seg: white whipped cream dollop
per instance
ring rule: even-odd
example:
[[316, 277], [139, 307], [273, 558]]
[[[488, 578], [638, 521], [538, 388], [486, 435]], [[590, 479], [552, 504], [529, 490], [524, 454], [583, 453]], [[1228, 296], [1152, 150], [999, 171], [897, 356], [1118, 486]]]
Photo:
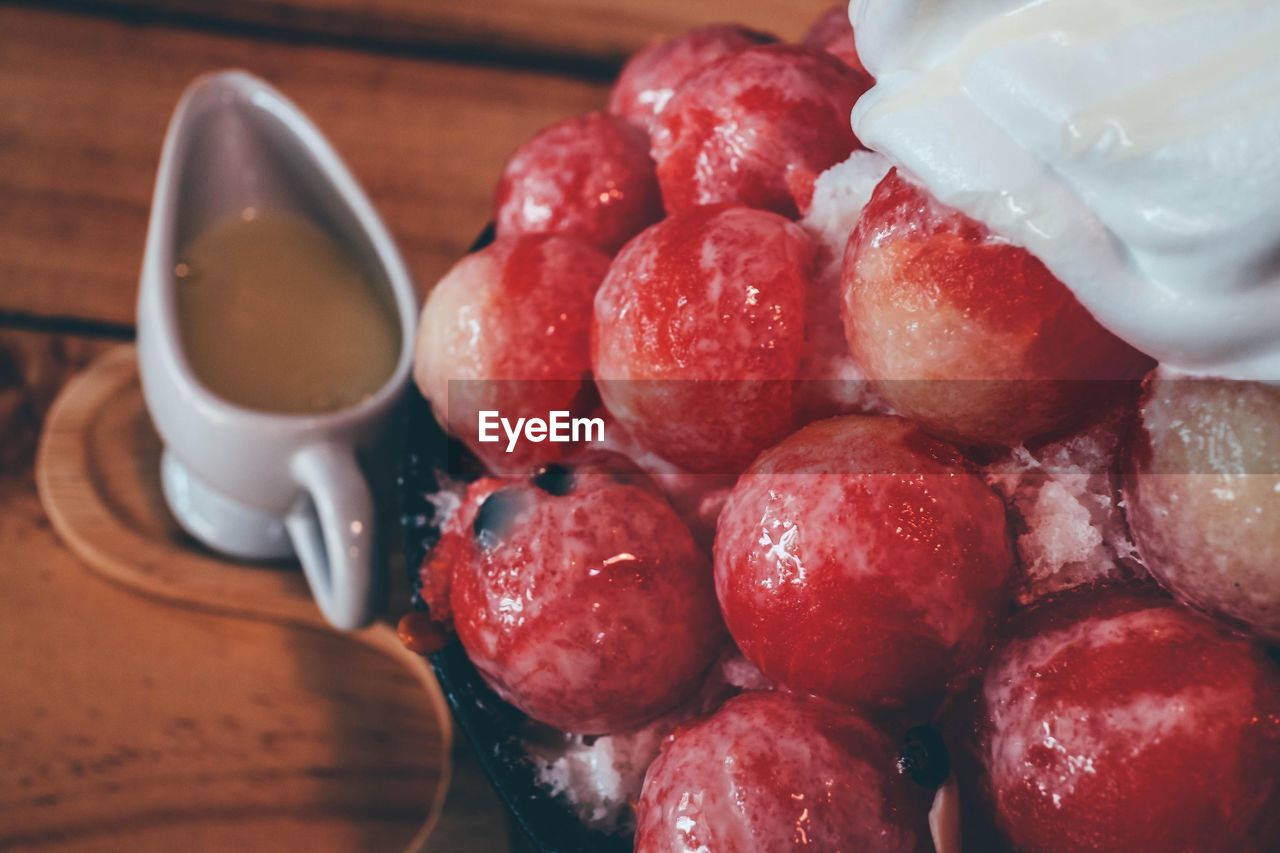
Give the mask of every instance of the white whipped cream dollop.
[[860, 56], [878, 81], [853, 110], [854, 129], [865, 145], [887, 155], [939, 197], [1039, 257], [1110, 331], [1174, 369], [1241, 379], [1280, 380], [1280, 3], [1266, 0], [856, 0], [850, 4]]

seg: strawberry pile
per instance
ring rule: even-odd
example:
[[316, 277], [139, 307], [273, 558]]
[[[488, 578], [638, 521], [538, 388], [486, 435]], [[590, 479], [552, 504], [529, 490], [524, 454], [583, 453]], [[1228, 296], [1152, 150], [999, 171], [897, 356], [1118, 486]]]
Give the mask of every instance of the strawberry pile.
[[[825, 849], [925, 850], [957, 844], [956, 809], [967, 850], [1266, 850], [1280, 840], [1280, 667], [1269, 647], [1280, 635], [1280, 389], [1257, 384], [1178, 380], [1101, 326], [1039, 259], [951, 207], [854, 138], [848, 113], [873, 80], [859, 59], [845, 13], [832, 9], [798, 46], [730, 25], [699, 28], [647, 48], [627, 63], [604, 111], [570, 119], [543, 131], [512, 154], [496, 192], [494, 242], [458, 263], [429, 295], [420, 326], [414, 377], [441, 425], [475, 454], [488, 474], [458, 489], [420, 573], [420, 597], [499, 695], [534, 720], [575, 736], [666, 735], [634, 799], [638, 851]], [[556, 409], [604, 423], [604, 441], [526, 441], [513, 449], [480, 439], [479, 413], [536, 419]]]

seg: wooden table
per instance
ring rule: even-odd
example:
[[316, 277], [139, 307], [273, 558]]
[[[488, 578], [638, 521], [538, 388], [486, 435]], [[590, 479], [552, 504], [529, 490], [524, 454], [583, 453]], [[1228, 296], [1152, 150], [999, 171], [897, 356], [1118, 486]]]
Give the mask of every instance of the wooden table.
[[[87, 572], [53, 534], [36, 496], [31, 464], [42, 418], [66, 379], [113, 342], [130, 338], [146, 216], [163, 130], [179, 92], [194, 75], [220, 67], [246, 67], [283, 89], [328, 133], [387, 220], [421, 286], [428, 287], [456, 260], [489, 217], [493, 182], [509, 150], [546, 123], [602, 105], [609, 79], [626, 55], [656, 35], [728, 17], [793, 39], [827, 3], [823, 0], [485, 0], [84, 0], [0, 7], [0, 588], [0, 849], [400, 849], [415, 835], [439, 778], [413, 688], [392, 665], [337, 635], [173, 607], [112, 586]], [[464, 774], [435, 849], [487, 849], [503, 817], [475, 778]], [[227, 807], [213, 793], [230, 780], [261, 793], [255, 807]], [[199, 807], [175, 807], [167, 787], [208, 784], [211, 797]], [[349, 778], [334, 779], [324, 755], [363, 769]]]

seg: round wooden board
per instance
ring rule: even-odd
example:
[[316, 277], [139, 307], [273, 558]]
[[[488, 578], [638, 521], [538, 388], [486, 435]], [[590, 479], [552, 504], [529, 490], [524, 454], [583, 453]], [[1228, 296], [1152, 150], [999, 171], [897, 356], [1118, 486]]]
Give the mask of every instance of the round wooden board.
[[159, 482], [160, 441], [147, 415], [139, 383], [135, 348], [125, 345], [106, 352], [83, 373], [68, 383], [48, 413], [36, 462], [37, 482], [42, 502], [61, 537], [95, 570], [142, 593], [191, 606], [309, 626], [325, 624], [296, 565], [248, 565], [209, 552], [180, 529], [165, 505]]
[[[283, 655], [308, 669], [307, 680], [323, 689], [316, 705], [325, 707], [334, 697], [323, 692], [330, 682], [373, 694], [341, 700], [355, 707], [386, 701], [415, 720], [381, 721], [405, 729], [412, 741], [412, 755], [383, 756], [390, 777], [401, 773], [409, 783], [398, 796], [384, 787], [382, 802], [368, 802], [364, 786], [355, 786], [344, 800], [343, 785], [299, 784], [290, 820], [310, 811], [318, 826], [335, 813], [383, 810], [400, 822], [414, 805], [425, 818], [410, 847], [434, 849], [454, 831], [444, 825], [429, 845], [426, 837], [436, 827], [447, 790], [452, 805], [463, 789], [474, 801], [458, 811], [461, 823], [500, 813], [487, 789], [479, 791], [470, 766], [464, 766], [459, 784], [450, 791], [452, 728], [447, 706], [426, 660], [405, 650], [387, 623], [347, 635], [334, 632], [324, 624], [297, 565], [248, 565], [213, 554], [186, 535], [168, 513], [159, 486], [160, 442], [147, 415], [139, 384], [135, 347], [121, 346], [108, 351], [64, 388], [47, 416], [35, 467], [39, 497], [57, 534], [94, 572], [126, 589], [201, 612], [188, 617], [193, 624], [229, 616], [245, 630], [227, 631], [227, 653], [273, 660]], [[305, 735], [314, 744], [299, 760], [310, 763], [305, 772], [342, 779], [345, 774], [378, 772], [374, 767], [349, 768], [339, 741], [347, 736], [341, 731], [326, 733], [321, 724]], [[148, 828], [160, 847], [181, 837], [212, 839], [227, 829], [215, 821], [207, 826], [183, 823]], [[251, 809], [266, 790], [238, 779], [239, 789], [211, 792], [226, 799], [225, 810]], [[278, 639], [272, 647], [236, 639], [268, 630]], [[417, 708], [403, 708], [407, 685], [416, 685]], [[491, 827], [480, 835], [505, 840], [505, 827]], [[344, 676], [324, 665], [326, 656], [335, 670], [364, 670], [365, 676]], [[173, 691], [190, 691], [190, 675], [173, 683]], [[399, 731], [383, 734], [381, 742], [394, 746]], [[242, 687], [258, 689], [247, 672]], [[372, 757], [366, 753], [352, 758], [364, 764]], [[377, 717], [354, 724], [378, 726]], [[260, 675], [272, 668], [264, 660]], [[296, 694], [296, 685], [280, 685]]]

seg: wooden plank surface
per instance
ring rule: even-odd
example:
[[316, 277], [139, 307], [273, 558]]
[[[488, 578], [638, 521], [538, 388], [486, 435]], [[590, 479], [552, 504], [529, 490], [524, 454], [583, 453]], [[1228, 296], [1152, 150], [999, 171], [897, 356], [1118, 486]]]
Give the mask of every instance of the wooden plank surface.
[[0, 645], [5, 651], [0, 676], [0, 798], [0, 849], [279, 849], [284, 838], [296, 849], [403, 849], [427, 817], [440, 777], [441, 734], [422, 687], [401, 665], [362, 644], [327, 632], [238, 620], [154, 604], [93, 577], [55, 541], [32, 488], [11, 478], [0, 481], [0, 538], [6, 553], [0, 572]]
[[[118, 345], [117, 341], [0, 328], [0, 480], [11, 479], [32, 483], [32, 464], [44, 418], [64, 383], [102, 353]], [[0, 547], [0, 559], [7, 553]]]
[[797, 39], [820, 12], [835, 4], [832, 0], [741, 0], [737, 2], [689, 2], [682, 0], [429, 0], [152, 0], [93, 0], [93, 8], [241, 24], [345, 40], [354, 39], [421, 49], [451, 49], [505, 61], [522, 56], [546, 61], [585, 60], [594, 70], [615, 66], [649, 40], [708, 22], [731, 21], [773, 32], [786, 39]]
[[65, 378], [113, 342], [4, 329], [0, 337], [0, 506], [0, 642], [0, 849], [83, 850], [105, 849], [276, 850], [283, 845], [318, 850], [401, 849], [417, 834], [435, 801], [448, 742], [438, 694], [424, 682], [421, 663], [400, 649], [327, 631], [235, 618], [160, 604], [105, 582], [88, 572], [58, 541], [36, 497], [30, 466], [31, 436]]
[[181, 27], [128, 25], [95, 17], [0, 6], [0, 298], [0, 311], [131, 324], [151, 190], [162, 137], [171, 110], [186, 82], [202, 71], [235, 66], [261, 74], [299, 103], [331, 138], [387, 220], [421, 286], [432, 284], [465, 249], [488, 219], [493, 184], [508, 152], [544, 124], [603, 103], [604, 87], [556, 75], [378, 55], [364, 52], [198, 32]]

